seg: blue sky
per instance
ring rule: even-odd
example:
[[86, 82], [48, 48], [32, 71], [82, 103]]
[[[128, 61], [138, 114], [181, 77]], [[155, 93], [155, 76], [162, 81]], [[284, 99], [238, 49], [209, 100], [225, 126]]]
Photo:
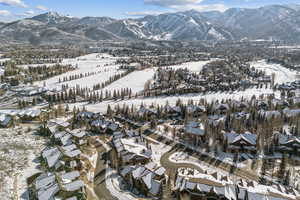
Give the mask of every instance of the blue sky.
[[117, 18], [125, 18], [142, 16], [148, 14], [157, 14], [167, 12], [171, 12], [194, 9], [201, 11], [216, 10], [224, 11], [228, 8], [234, 7], [249, 8], [253, 8], [273, 4], [283, 4], [300, 3], [300, 0], [0, 0], [0, 21], [10, 21], [21, 18], [28, 17], [49, 11], [55, 11], [61, 14], [79, 17], [86, 16], [107, 16]]

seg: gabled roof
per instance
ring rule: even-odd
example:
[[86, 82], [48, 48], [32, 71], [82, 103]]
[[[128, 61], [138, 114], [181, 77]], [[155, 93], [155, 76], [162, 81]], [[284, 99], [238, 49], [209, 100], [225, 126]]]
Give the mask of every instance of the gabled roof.
[[149, 172], [148, 174], [143, 177], [142, 178], [143, 181], [149, 190], [152, 188], [152, 181], [155, 175], [153, 174], [155, 173]]
[[84, 187], [84, 182], [81, 180], [76, 180], [76, 181], [63, 185], [64, 189], [67, 191], [74, 191], [78, 190], [83, 187]]
[[211, 191], [212, 187], [213, 186], [209, 186], [204, 184], [197, 184], [197, 188], [199, 191], [207, 193]]
[[113, 122], [111, 122], [108, 127], [110, 130], [115, 131], [119, 128], [119, 125]]
[[151, 162], [147, 164], [146, 163], [145, 167], [150, 170], [152, 171], [156, 168], [156, 164], [157, 163]]
[[134, 179], [135, 178], [136, 179], [141, 177], [141, 176], [146, 169], [144, 166], [140, 166], [138, 167], [134, 170], [133, 170], [132, 174]]
[[65, 134], [64, 136], [60, 138], [61, 143], [64, 145], [72, 144], [71, 143], [71, 141], [72, 135], [68, 134]]
[[77, 129], [73, 130], [68, 130], [68, 132], [72, 134], [74, 137], [81, 138], [85, 136], [86, 134], [86, 132], [80, 129]]
[[73, 197], [71, 197], [65, 200], [77, 200], [77, 197], [75, 196]]
[[50, 123], [54, 123], [55, 124], [61, 126], [65, 128], [69, 126], [70, 124], [70, 123], [64, 120], [58, 119], [54, 119], [56, 120], [50, 120]]
[[76, 150], [68, 151], [64, 152], [65, 155], [72, 158], [80, 155], [81, 153], [82, 152], [78, 149], [74, 149]]
[[125, 166], [121, 171], [120, 173], [123, 177], [132, 172], [135, 168], [134, 166]]
[[84, 111], [79, 113], [78, 112], [77, 117], [88, 118], [92, 118], [94, 115], [94, 113], [92, 112]]
[[163, 167], [158, 167], [160, 168], [156, 169], [154, 173], [159, 176], [161, 176], [165, 173], [166, 169]]
[[18, 115], [22, 117], [26, 116], [31, 117], [38, 117], [41, 113], [41, 111], [40, 110], [26, 109], [28, 110], [23, 110], [18, 113]]
[[61, 175], [61, 178], [63, 182], [68, 183], [74, 180], [80, 176], [80, 175], [79, 171], [74, 171], [66, 173], [65, 173]]
[[35, 188], [38, 190], [42, 188], [46, 188], [54, 184], [55, 184], [56, 181], [55, 176], [54, 174], [43, 174], [38, 177], [37, 178], [35, 181]]
[[65, 134], [66, 136], [66, 132], [64, 131], [60, 131], [62, 132], [54, 132], [53, 136], [55, 137], [53, 138], [59, 139], [63, 137]]
[[296, 137], [293, 137], [291, 138], [287, 141], [284, 143], [283, 144], [283, 145], [296, 147], [300, 147], [300, 138]]
[[238, 145], [242, 144], [252, 146], [256, 145], [256, 140], [257, 136], [255, 134], [247, 133], [242, 134], [232, 133], [227, 133], [225, 134], [227, 138], [229, 144], [234, 145]]
[[219, 104], [215, 106], [215, 110], [229, 110], [229, 108], [228, 104]]
[[190, 190], [194, 190], [196, 188], [197, 184], [192, 182], [187, 181], [186, 184], [186, 186], [185, 187]]
[[65, 151], [71, 151], [78, 148], [76, 146], [75, 144], [70, 144], [72, 145], [64, 146], [61, 148]]
[[54, 184], [56, 185], [51, 186], [48, 188], [39, 190], [37, 194], [38, 200], [51, 200], [54, 196], [59, 190], [59, 188], [58, 184]]
[[8, 126], [12, 119], [12, 117], [8, 115], [4, 114], [0, 114], [0, 125], [5, 127]]
[[106, 128], [110, 123], [110, 122], [105, 120], [99, 119], [97, 120], [92, 121], [91, 126], [99, 127], [104, 128]]
[[48, 150], [43, 151], [42, 156], [46, 159], [47, 163], [50, 168], [52, 167], [58, 162], [62, 155], [60, 151], [56, 147]]

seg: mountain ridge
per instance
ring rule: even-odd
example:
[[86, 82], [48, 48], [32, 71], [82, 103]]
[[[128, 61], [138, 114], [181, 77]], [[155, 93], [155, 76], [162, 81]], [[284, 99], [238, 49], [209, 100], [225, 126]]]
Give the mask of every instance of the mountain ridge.
[[155, 15], [150, 15], [139, 18], [115, 19], [108, 17], [86, 17], [80, 18], [61, 15], [55, 12], [49, 12], [32, 17], [8, 23], [0, 23], [0, 37], [8, 41], [22, 43], [45, 44], [51, 43], [55, 44], [74, 43], [84, 43], [95, 42], [105, 40], [134, 40], [138, 39], [157, 40], [196, 41], [207, 40], [211, 40], [215, 41], [224, 40], [239, 40], [243, 39], [254, 40], [260, 39], [269, 40], [287, 40], [300, 41], [300, 5], [271, 5], [258, 8], [231, 8], [223, 12], [216, 11], [204, 12], [200, 12], [193, 10]]

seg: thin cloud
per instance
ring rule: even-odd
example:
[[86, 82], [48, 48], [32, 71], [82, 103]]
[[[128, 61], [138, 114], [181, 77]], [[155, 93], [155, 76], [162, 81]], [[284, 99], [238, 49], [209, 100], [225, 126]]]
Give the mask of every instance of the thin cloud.
[[48, 9], [48, 8], [42, 5], [38, 5], [37, 7], [36, 5], [36, 8], [42, 11], [47, 11]]
[[145, 4], [154, 5], [167, 8], [170, 8], [176, 11], [178, 11], [191, 10], [191, 9], [203, 12], [204, 11], [210, 11], [214, 10], [223, 12], [223, 11], [227, 10], [227, 8], [224, 4], [220, 3], [216, 4], [208, 4], [202, 3], [205, 1], [203, 0], [144, 0], [144, 2]]
[[12, 15], [10, 11], [6, 10], [0, 10], [0, 16], [5, 16], [3, 17], [11, 16]]
[[36, 13], [32, 10], [28, 10], [30, 11], [26, 11], [24, 14], [28, 16], [33, 15]]
[[170, 7], [177, 10], [183, 10], [181, 11], [188, 10], [192, 10], [192, 9], [200, 12], [211, 11], [218, 11], [223, 12], [227, 10], [229, 8], [222, 4], [211, 4], [207, 5], [195, 4], [186, 4], [188, 5], [178, 6], [175, 5]]
[[130, 16], [137, 17], [141, 17], [149, 15], [159, 15], [163, 13], [164, 12], [152, 11], [143, 11], [141, 12], [126, 12], [125, 15]]
[[204, 0], [144, 0], [145, 4], [150, 4], [155, 5], [168, 7], [175, 6], [191, 4], [197, 4], [202, 2]]
[[0, 5], [10, 6], [14, 6], [26, 8], [28, 6], [21, 0], [0, 0]]

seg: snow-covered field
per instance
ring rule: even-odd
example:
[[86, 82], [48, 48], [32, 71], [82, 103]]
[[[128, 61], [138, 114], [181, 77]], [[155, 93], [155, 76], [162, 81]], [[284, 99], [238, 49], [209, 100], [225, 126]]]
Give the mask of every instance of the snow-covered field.
[[50, 67], [58, 64], [60, 63], [46, 63], [44, 64], [31, 64], [21, 65], [17, 65], [17, 67], [25, 69], [28, 69], [28, 67], [38, 67], [45, 66]]
[[264, 60], [260, 60], [260, 61], [250, 63], [251, 67], [255, 67], [257, 69], [265, 71], [267, 75], [272, 75], [272, 73], [275, 73], [275, 83], [282, 84], [282, 83], [295, 81], [296, 79], [295, 74], [296, 76], [296, 72], [282, 66], [283, 65], [278, 64], [268, 63]]
[[9, 58], [0, 58], [0, 62], [4, 62], [12, 60]]
[[182, 69], [186, 68], [191, 71], [194, 72], [200, 72], [203, 68], [203, 66], [210, 62], [214, 61], [212, 60], [208, 60], [210, 61], [202, 61], [192, 62], [182, 63], [184, 64], [170, 66], [171, 68], [176, 69]]
[[0, 194], [2, 200], [19, 199], [26, 199], [26, 178], [31, 176], [39, 170], [36, 167], [38, 163], [34, 160], [40, 153], [44, 146], [44, 140], [33, 135], [33, 131], [27, 132], [25, 127], [12, 129], [1, 129], [0, 132]]
[[[239, 99], [244, 98], [249, 99], [254, 95], [257, 97], [263, 94], [271, 94], [275, 91], [263, 88], [261, 89], [252, 88], [244, 91], [239, 91], [220, 93], [222, 92], [202, 94], [192, 94], [168, 96], [146, 98], [142, 98], [113, 102], [115, 101], [107, 101], [96, 104], [89, 104], [84, 106], [89, 110], [96, 112], [105, 112], [109, 104], [112, 106], [119, 104], [138, 105], [142, 104], [147, 105], [155, 104], [164, 105], [167, 101], [170, 105], [174, 105], [179, 98], [184, 102], [190, 100], [194, 100], [196, 102], [203, 98], [210, 102], [211, 101], [226, 99]], [[69, 74], [83, 72], [94, 71], [97, 65], [102, 65], [109, 64], [109, 66], [103, 68], [109, 69], [109, 71], [72, 81], [66, 82], [71, 86], [78, 84], [83, 87], [87, 86], [88, 87], [96, 83], [102, 82], [108, 79], [108, 77], [116, 73], [117, 66], [112, 63], [117, 59], [105, 54], [94, 54], [91, 54], [74, 59], [64, 60], [64, 63], [78, 64], [79, 69], [74, 72], [66, 73]], [[133, 93], [135, 93], [143, 90], [145, 82], [153, 77], [156, 68], [152, 69], [146, 69], [142, 71], [135, 71], [117, 81], [114, 82], [105, 88], [106, 90], [110, 90], [126, 88], [131, 88]], [[265, 71], [269, 75], [275, 72], [275, 83], [281, 83], [295, 80], [295, 72], [277, 64], [269, 64], [264, 60], [249, 63], [254, 67]], [[211, 61], [201, 61], [199, 62], [191, 62], [171, 67], [175, 69], [178, 68], [187, 68], [195, 72], [199, 72], [203, 67], [206, 64]], [[57, 77], [46, 80], [46, 85], [50, 88], [56, 88], [59, 86]], [[75, 104], [75, 106], [80, 107], [85, 104]], [[275, 97], [279, 97], [279, 93], [275, 93]], [[103, 60], [102, 56], [106, 57]], [[60, 77], [66, 76], [65, 74]]]
[[[53, 77], [44, 81], [34, 83], [39, 86], [43, 86], [44, 82], [46, 83], [46, 87], [50, 89], [56, 89], [60, 90], [62, 84], [66, 85], [67, 83], [69, 87], [74, 87], [79, 84], [82, 87], [92, 87], [93, 85], [107, 81], [113, 75], [119, 74], [123, 71], [118, 71], [119, 66], [115, 64], [116, 58], [113, 57], [107, 54], [91, 54], [72, 59], [64, 59], [61, 64], [70, 64], [74, 66], [78, 66], [78, 69], [63, 74], [58, 76]], [[63, 80], [64, 77], [68, 77], [72, 75], [78, 75], [82, 73], [83, 75], [88, 72], [92, 73], [93, 72], [97, 74], [70, 81], [59, 83], [59, 79]]]
[[[182, 95], [168, 96], [164, 96], [147, 98], [143, 98], [128, 100], [120, 101], [114, 102], [116, 101], [107, 101], [96, 104], [75, 104], [75, 106], [80, 107], [84, 105], [86, 109], [95, 112], [106, 112], [108, 105], [113, 106], [118, 104], [122, 106], [124, 103], [131, 106], [132, 104], [138, 106], [142, 104], [145, 105], [165, 105], [168, 101], [169, 105], [175, 105], [177, 100], [180, 99], [185, 103], [192, 99], [195, 103], [201, 99], [205, 99], [209, 102], [219, 100], [219, 101], [229, 99], [235, 99], [237, 100], [242, 98], [247, 99], [251, 99], [254, 94], [258, 98], [262, 94], [269, 95], [275, 93], [270, 89], [260, 89], [252, 88], [244, 91], [240, 91], [221, 93], [222, 92], [203, 94], [192, 94]], [[274, 94], [278, 98], [280, 94], [278, 92]]]
[[150, 145], [152, 152], [152, 156], [151, 154], [152, 161], [156, 163], [159, 167], [161, 165], [160, 161], [162, 156], [166, 153], [172, 149], [172, 147], [162, 143], [157, 143], [157, 142], [155, 143], [151, 143]]
[[154, 72], [155, 74], [155, 69], [144, 69], [146, 70], [139, 71], [135, 71], [120, 79], [116, 81], [104, 88], [104, 90], [112, 90], [116, 89], [116, 90], [124, 88], [131, 88], [133, 93], [134, 94], [143, 90], [144, 90], [144, 86], [147, 81], [153, 78]]

